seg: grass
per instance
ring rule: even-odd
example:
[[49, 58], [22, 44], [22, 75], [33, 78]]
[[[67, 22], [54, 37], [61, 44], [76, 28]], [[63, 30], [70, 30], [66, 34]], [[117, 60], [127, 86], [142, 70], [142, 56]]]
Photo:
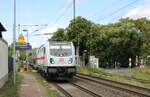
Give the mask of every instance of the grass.
[[131, 77], [144, 80], [150, 81], [150, 66], [145, 66], [145, 68], [140, 69], [142, 68], [137, 67], [133, 69], [132, 70], [132, 76]]
[[143, 87], [150, 88], [150, 84], [142, 83], [132, 80], [127, 79], [122, 77], [114, 76], [107, 76], [106, 78], [111, 80], [118, 81], [118, 82], [130, 84]]
[[29, 73], [33, 75], [39, 83], [47, 89], [48, 93], [49, 96], [52, 97], [57, 97], [55, 93], [49, 88], [47, 83], [46, 83], [45, 79], [38, 75], [37, 73], [33, 72], [30, 71]]
[[19, 97], [19, 95], [18, 90], [19, 90], [22, 78], [22, 76], [17, 74], [16, 79], [16, 85], [14, 85], [13, 81], [13, 77], [11, 72], [9, 75], [9, 79], [8, 80], [5, 84], [0, 90], [0, 97]]
[[[106, 69], [98, 68], [100, 69], [94, 69], [90, 67], [86, 67], [88, 66], [84, 67], [78, 67], [78, 72], [90, 75], [92, 76], [101, 77], [112, 80], [116, 81], [130, 84], [144, 87], [149, 88], [150, 88], [150, 84], [137, 82], [137, 81], [130, 80], [122, 76], [122, 77], [117, 75], [113, 75], [113, 73], [111, 76], [102, 74], [103, 73], [108, 73], [104, 70]], [[150, 78], [149, 72], [148, 74], [146, 71], [146, 73], [143, 71], [138, 71], [134, 69], [131, 70], [132, 74], [131, 77], [145, 80], [149, 80]], [[101, 73], [96, 73], [99, 72]]]
[[93, 72], [105, 72], [105, 70], [101, 68], [98, 69], [89, 67], [90, 66], [85, 66], [83, 67], [78, 67], [77, 71], [85, 74], [94, 75], [100, 76], [101, 75], [102, 77], [102, 74], [100, 74], [96, 75], [98, 74]]

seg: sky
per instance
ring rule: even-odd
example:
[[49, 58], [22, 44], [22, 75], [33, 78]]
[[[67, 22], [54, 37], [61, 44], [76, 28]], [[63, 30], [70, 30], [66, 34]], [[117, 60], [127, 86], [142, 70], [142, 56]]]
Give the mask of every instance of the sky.
[[[29, 41], [33, 48], [38, 47], [46, 42], [48, 38], [49, 38], [53, 35], [46, 36], [48, 35], [36, 35], [38, 34], [47, 33], [51, 33], [55, 32], [58, 28], [64, 28], [68, 26], [70, 22], [71, 19], [73, 19], [73, 0], [16, 0], [16, 34], [17, 32], [16, 38], [18, 41], [18, 36], [22, 33], [26, 39], [27, 32], [23, 31], [25, 29], [28, 31], [29, 35]], [[95, 23], [100, 24], [107, 24], [116, 22], [121, 18], [129, 17], [135, 19], [139, 18], [144, 17], [150, 18], [150, 0], [76, 0], [76, 16], [81, 16]], [[13, 39], [13, 6], [13, 0], [0, 0], [0, 21], [3, 25], [6, 28], [7, 32], [3, 32], [3, 36], [6, 41], [10, 44], [12, 43]], [[31, 26], [33, 25], [39, 25], [37, 26]], [[17, 25], [21, 25], [20, 27]]]

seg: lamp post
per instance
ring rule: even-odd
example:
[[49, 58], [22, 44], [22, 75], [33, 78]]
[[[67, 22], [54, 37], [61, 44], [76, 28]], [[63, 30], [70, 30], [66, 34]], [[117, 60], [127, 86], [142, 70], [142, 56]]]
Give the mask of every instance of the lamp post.
[[15, 50], [16, 44], [16, 0], [14, 0], [14, 19], [13, 23], [14, 21], [13, 28], [13, 81], [15, 85], [16, 83], [16, 48]]

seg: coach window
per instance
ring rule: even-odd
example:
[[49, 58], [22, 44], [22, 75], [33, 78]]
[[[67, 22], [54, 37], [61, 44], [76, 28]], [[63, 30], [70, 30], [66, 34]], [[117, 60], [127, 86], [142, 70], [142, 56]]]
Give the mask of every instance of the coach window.
[[44, 49], [44, 55], [46, 52], [46, 50], [44, 46], [43, 51]]

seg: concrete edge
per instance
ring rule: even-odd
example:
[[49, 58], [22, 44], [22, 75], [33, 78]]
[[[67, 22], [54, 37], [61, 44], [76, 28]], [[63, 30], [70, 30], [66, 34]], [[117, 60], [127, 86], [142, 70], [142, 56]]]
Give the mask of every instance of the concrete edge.
[[8, 74], [5, 75], [5, 76], [0, 79], [0, 88], [3, 86], [8, 79]]
[[0, 39], [7, 45], [8, 45], [7, 41], [5, 39], [1, 38]]

